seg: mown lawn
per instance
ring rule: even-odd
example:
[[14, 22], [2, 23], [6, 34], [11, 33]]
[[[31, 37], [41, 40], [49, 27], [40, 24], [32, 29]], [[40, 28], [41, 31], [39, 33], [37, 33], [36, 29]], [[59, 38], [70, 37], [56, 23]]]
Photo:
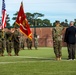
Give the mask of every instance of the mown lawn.
[[14, 56], [14, 52], [12, 50], [12, 56], [7, 56], [7, 53], [5, 52], [3, 57], [0, 57], [0, 75], [76, 75], [76, 60], [70, 60], [72, 61], [67, 60], [67, 49], [65, 48], [62, 49], [62, 59], [61, 61], [57, 61], [55, 60], [55, 56], [52, 48], [48, 47], [39, 47], [38, 51], [37, 49], [36, 51], [33, 47], [33, 50], [26, 50], [28, 49], [22, 50], [20, 51], [19, 56]]

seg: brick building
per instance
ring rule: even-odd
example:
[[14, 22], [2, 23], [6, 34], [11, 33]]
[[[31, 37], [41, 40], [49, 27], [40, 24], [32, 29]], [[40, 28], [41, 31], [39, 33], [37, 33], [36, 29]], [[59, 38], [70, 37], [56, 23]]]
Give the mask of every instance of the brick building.
[[[52, 32], [52, 27], [45, 27], [47, 28], [43, 27], [45, 28], [36, 28], [36, 33], [39, 37], [39, 40], [38, 40], [40, 48], [41, 46], [44, 47], [52, 47], [53, 45]], [[33, 38], [34, 38], [34, 28], [31, 28], [32, 34], [33, 34]], [[63, 43], [62, 43], [64, 47], [65, 45], [64, 41]], [[64, 32], [63, 35], [64, 37], [65, 30], [64, 28]], [[34, 41], [35, 40], [33, 40], [33, 41]]]

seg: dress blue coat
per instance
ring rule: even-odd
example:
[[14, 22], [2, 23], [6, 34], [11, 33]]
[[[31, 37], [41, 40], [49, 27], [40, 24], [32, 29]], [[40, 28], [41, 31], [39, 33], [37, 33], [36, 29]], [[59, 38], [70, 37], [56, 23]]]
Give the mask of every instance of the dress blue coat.
[[76, 42], [76, 28], [73, 26], [71, 26], [67, 28], [65, 34], [64, 41], [68, 44], [75, 44]]

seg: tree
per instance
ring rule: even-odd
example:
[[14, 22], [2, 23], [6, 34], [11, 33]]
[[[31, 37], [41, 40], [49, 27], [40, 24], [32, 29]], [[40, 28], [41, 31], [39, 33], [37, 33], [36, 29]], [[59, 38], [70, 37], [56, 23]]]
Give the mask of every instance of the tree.
[[[46, 19], [43, 20], [40, 18], [44, 16], [44, 14], [40, 13], [36, 13], [38, 12], [34, 13], [27, 12], [25, 13], [29, 24], [31, 27], [35, 27], [46, 26], [47, 27], [48, 26], [52, 26], [52, 23], [51, 25], [50, 20]], [[16, 20], [18, 12], [17, 11], [14, 15], [14, 18], [13, 16], [12, 20]], [[15, 24], [14, 22], [13, 26]]]
[[28, 20], [29, 25], [30, 23], [30, 26], [33, 26], [33, 14], [32, 14], [28, 12], [27, 11], [26, 16]]
[[32, 16], [33, 26], [35, 26], [33, 27], [38, 26], [39, 23], [38, 22], [39, 19], [37, 18], [42, 17], [45, 15], [40, 13], [35, 12], [37, 13], [33, 13]]
[[51, 25], [50, 20], [46, 19], [44, 19], [43, 22], [43, 26], [52, 26], [52, 23]]
[[[18, 12], [18, 10], [14, 15], [13, 13], [14, 17], [11, 19], [15, 21], [16, 20]], [[14, 21], [13, 25], [14, 27], [15, 23]]]
[[[28, 12], [26, 13], [25, 13], [28, 20], [28, 24], [29, 22], [30, 26], [34, 26], [35, 25], [35, 21], [38, 21], [36, 19], [39, 17], [45, 16], [44, 15], [40, 13], [36, 13], [30, 14], [32, 13]], [[12, 20], [16, 20], [18, 12], [17, 11], [14, 15], [14, 18], [13, 16]], [[14, 24], [13, 23], [13, 25], [14, 25]]]
[[43, 20], [39, 19], [37, 19], [37, 26], [40, 26], [38, 27], [43, 26]]
[[9, 21], [10, 23], [10, 18], [8, 13], [6, 19], [6, 24], [8, 28], [10, 25]]
[[45, 14], [37, 13], [38, 12], [32, 14], [33, 18], [33, 19], [37, 19], [39, 17], [43, 17], [44, 15]]
[[76, 19], [74, 19], [74, 26], [76, 26]]
[[14, 14], [14, 18], [13, 16], [12, 20], [16, 20], [18, 12], [17, 12]]
[[[9, 27], [10, 26], [10, 22], [9, 24], [10, 20], [9, 14], [7, 14], [6, 19], [6, 26]], [[2, 18], [3, 17], [0, 17], [0, 23]]]
[[55, 27], [55, 24], [56, 20], [53, 24], [53, 27]]
[[61, 22], [61, 25], [64, 27], [68, 27], [68, 24], [64, 22]]
[[65, 24], [64, 22], [65, 27], [68, 27], [68, 21], [69, 20], [65, 19]]
[[[60, 25], [64, 27], [68, 27], [68, 22], [66, 18], [65, 21], [66, 22], [61, 22]], [[53, 27], [55, 27], [56, 20], [53, 24]]]

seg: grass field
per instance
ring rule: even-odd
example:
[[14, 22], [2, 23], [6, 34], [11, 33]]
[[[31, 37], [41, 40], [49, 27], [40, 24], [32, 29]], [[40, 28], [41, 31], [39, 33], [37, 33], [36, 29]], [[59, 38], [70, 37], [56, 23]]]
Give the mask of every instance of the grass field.
[[12, 56], [7, 56], [7, 54], [5, 51], [3, 58], [1, 55], [0, 60], [0, 75], [76, 75], [76, 60], [67, 60], [67, 49], [65, 48], [62, 49], [62, 59], [61, 61], [57, 61], [55, 60], [55, 56], [52, 48], [48, 47], [39, 47], [38, 50], [35, 50], [33, 47], [33, 50], [26, 50], [28, 49], [22, 50], [20, 51], [19, 56], [14, 56], [14, 52], [12, 50]]

